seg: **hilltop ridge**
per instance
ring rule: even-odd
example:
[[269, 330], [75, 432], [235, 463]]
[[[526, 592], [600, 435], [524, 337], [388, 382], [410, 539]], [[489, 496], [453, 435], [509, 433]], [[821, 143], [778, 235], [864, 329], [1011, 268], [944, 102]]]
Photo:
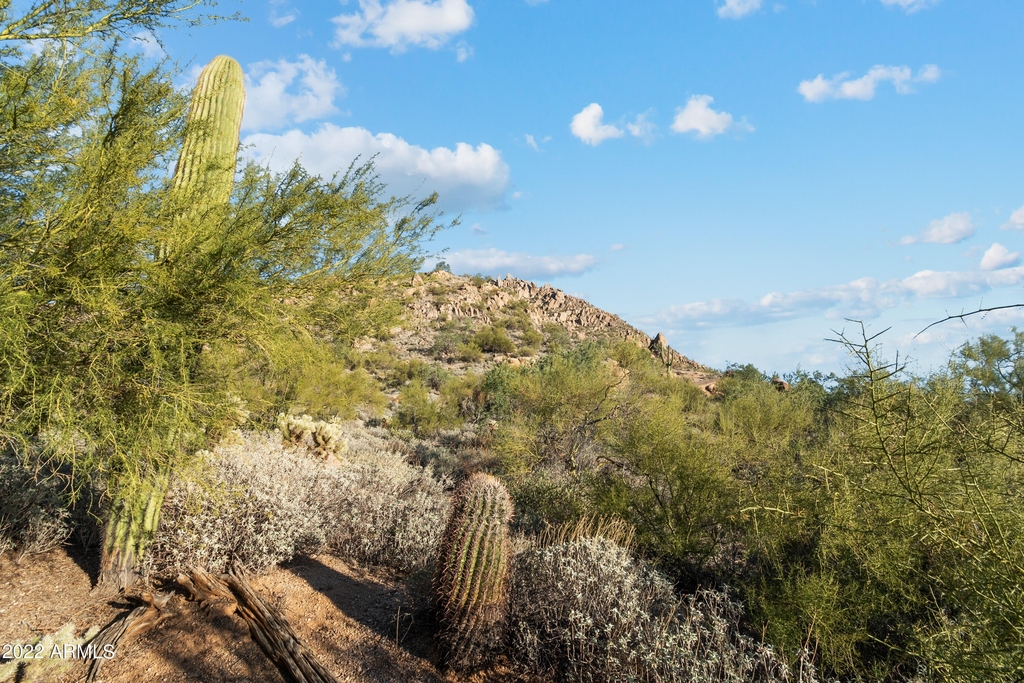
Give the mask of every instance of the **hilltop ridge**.
[[[626, 340], [648, 349], [665, 363], [675, 375], [685, 377], [700, 385], [718, 377], [715, 371], [671, 348], [663, 334], [659, 333], [653, 337], [614, 315], [548, 284], [541, 285], [511, 276], [496, 279], [479, 276], [459, 276], [441, 270], [415, 275], [403, 294], [406, 316], [405, 327], [393, 329], [393, 342], [411, 355], [429, 357], [432, 349], [436, 352], [439, 333], [452, 328], [472, 333], [486, 326], [498, 324], [514, 315], [525, 316], [537, 330], [546, 330], [548, 335], [560, 328], [569, 339], [576, 342], [592, 339]], [[522, 363], [522, 354], [499, 354], [491, 359], [496, 362]], [[448, 358], [459, 369], [459, 360]]]

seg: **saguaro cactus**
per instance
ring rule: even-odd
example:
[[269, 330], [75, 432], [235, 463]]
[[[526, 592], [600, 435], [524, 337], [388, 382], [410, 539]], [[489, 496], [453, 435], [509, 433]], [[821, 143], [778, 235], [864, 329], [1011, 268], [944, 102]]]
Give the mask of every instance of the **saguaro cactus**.
[[434, 597], [441, 621], [441, 640], [445, 650], [447, 664], [455, 668], [463, 668], [477, 663], [489, 643], [498, 638], [505, 613], [510, 551], [508, 524], [513, 514], [512, 504], [504, 485], [493, 476], [479, 473], [471, 476], [457, 492], [454, 508], [442, 541], [439, 563], [434, 582]]
[[[223, 55], [214, 58], [202, 71], [191, 98], [181, 153], [174, 173], [171, 200], [189, 204], [185, 213], [179, 215], [169, 232], [158, 243], [155, 255], [158, 262], [164, 262], [168, 257], [173, 238], [193, 228], [187, 217], [194, 212], [227, 205], [232, 191], [245, 95], [243, 74], [240, 65], [233, 59]], [[163, 469], [146, 474], [142, 481], [124, 487], [110, 509], [102, 557], [100, 583], [108, 589], [117, 590], [131, 586], [136, 578], [135, 567], [142, 560], [158, 524], [160, 511], [170, 480], [169, 471]]]
[[227, 204], [233, 187], [239, 138], [245, 99], [243, 71], [237, 61], [223, 54], [214, 58], [202, 71], [192, 94], [181, 153], [174, 173], [173, 186], [178, 193], [200, 190], [207, 205]]

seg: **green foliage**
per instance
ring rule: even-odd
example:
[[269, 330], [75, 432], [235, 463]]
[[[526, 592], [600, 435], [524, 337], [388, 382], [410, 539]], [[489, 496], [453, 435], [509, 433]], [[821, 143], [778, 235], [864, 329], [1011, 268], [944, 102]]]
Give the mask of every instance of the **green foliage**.
[[530, 328], [522, 332], [520, 339], [522, 346], [520, 350], [523, 348], [530, 348], [534, 349], [539, 348], [543, 341], [543, 335], [531, 326]]
[[738, 513], [739, 491], [731, 475], [732, 461], [727, 450], [715, 436], [688, 424], [686, 402], [673, 398], [651, 397], [629, 412], [628, 418], [614, 422], [614, 433], [607, 438], [607, 458], [615, 475], [604, 477], [597, 489], [598, 512], [615, 514], [635, 526], [640, 545], [656, 553], [663, 564], [671, 568], [676, 576], [700, 580], [715, 553], [730, 538], [731, 523]]
[[480, 347], [473, 341], [468, 341], [468, 342], [461, 344], [457, 347], [457, 351], [459, 359], [465, 362], [479, 362], [483, 357], [483, 352]]
[[620, 382], [602, 362], [602, 349], [596, 345], [588, 345], [575, 350], [549, 354], [538, 362], [524, 368], [496, 368], [487, 374], [485, 388], [492, 413], [502, 418], [495, 436], [494, 448], [502, 458], [506, 473], [513, 474], [529, 471], [545, 463], [556, 462], [570, 470], [578, 469], [580, 457], [594, 440], [598, 427], [608, 418], [616, 404], [612, 394]]
[[562, 326], [556, 323], [545, 323], [542, 328], [545, 342], [550, 349], [556, 349], [567, 348], [571, 342], [571, 337], [567, 330]]
[[[422, 202], [383, 197], [385, 189], [368, 165], [327, 180], [309, 175], [297, 165], [283, 175], [247, 165], [228, 205], [212, 206], [200, 189], [168, 179], [169, 159], [180, 154], [186, 104], [161, 66], [145, 72], [137, 60], [97, 44], [75, 52], [52, 42], [37, 55], [23, 59], [13, 48], [0, 48], [0, 177], [0, 368], [0, 437], [68, 474], [75, 495], [91, 485], [103, 490], [112, 534], [126, 528], [128, 541], [145, 519], [122, 522], [119, 510], [148, 516], [153, 482], [188, 464], [192, 454], [238, 415], [238, 397], [204, 359], [204, 349], [237, 350], [243, 367], [287, 368], [296, 357], [289, 336], [311, 346], [349, 338], [388, 315], [351, 313], [361, 310], [395, 309], [375, 283], [414, 272], [422, 261], [420, 246], [436, 228], [432, 197]], [[41, 14], [13, 18], [5, 5], [0, 20], [0, 41], [36, 26], [35, 36], [109, 36], [136, 27], [154, 26], [187, 8], [177, 2], [125, 3], [38, 3]]]
[[457, 491], [451, 516], [442, 541], [439, 562], [433, 585], [434, 595], [442, 626], [441, 636], [448, 666], [463, 668], [478, 663], [482, 654], [500, 640], [497, 636], [506, 608], [506, 587], [510, 566], [511, 549], [508, 526], [513, 514], [512, 504], [504, 485], [496, 478], [486, 474], [478, 473], [469, 477]]
[[472, 343], [484, 352], [509, 354], [515, 352], [516, 348], [515, 344], [508, 336], [505, 330], [497, 326], [487, 326], [477, 331], [473, 338]]
[[460, 347], [466, 343], [468, 335], [464, 332], [444, 329], [438, 332], [435, 336], [430, 351], [431, 356], [439, 360], [446, 359], [457, 356]]

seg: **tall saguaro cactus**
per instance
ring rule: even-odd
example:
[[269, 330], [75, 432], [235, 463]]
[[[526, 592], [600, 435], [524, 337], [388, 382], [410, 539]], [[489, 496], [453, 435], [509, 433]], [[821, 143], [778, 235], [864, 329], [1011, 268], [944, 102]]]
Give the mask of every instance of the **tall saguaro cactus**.
[[191, 191], [199, 191], [207, 205], [219, 205], [228, 203], [233, 186], [239, 138], [245, 99], [243, 72], [238, 62], [227, 56], [221, 55], [214, 58], [202, 71], [192, 94], [181, 153], [174, 174], [173, 183], [174, 191], [183, 195]]
[[[174, 173], [171, 200], [188, 205], [187, 213], [179, 216], [172, 235], [191, 228], [190, 213], [228, 205], [233, 186], [236, 161], [245, 95], [242, 69], [234, 59], [222, 55], [214, 58], [201, 72], [190, 101], [181, 153]], [[141, 474], [142, 481], [124, 486], [111, 507], [106, 526], [100, 577], [100, 584], [112, 590], [119, 590], [134, 584], [136, 565], [142, 561], [158, 525], [160, 511], [170, 480], [170, 470], [165, 466]], [[166, 238], [158, 244], [156, 259], [161, 262], [167, 258], [170, 245]]]
[[443, 538], [437, 572], [434, 581], [434, 597], [441, 621], [441, 638], [446, 654], [447, 664], [455, 668], [463, 668], [477, 663], [488, 643], [496, 639], [505, 614], [507, 581], [509, 572], [510, 546], [508, 526], [513, 514], [513, 507], [505, 486], [493, 476], [479, 473], [471, 476], [457, 492], [454, 509]]

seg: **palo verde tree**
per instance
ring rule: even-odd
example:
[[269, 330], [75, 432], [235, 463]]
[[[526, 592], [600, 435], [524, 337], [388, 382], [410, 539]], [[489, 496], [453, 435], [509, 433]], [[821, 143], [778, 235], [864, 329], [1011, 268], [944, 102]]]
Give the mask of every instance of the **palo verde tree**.
[[183, 137], [195, 129], [216, 130], [218, 125], [186, 117], [187, 105], [164, 68], [143, 69], [138, 61], [119, 52], [115, 38], [132, 28], [160, 26], [196, 6], [185, 2], [40, 2], [19, 18], [9, 16], [10, 3], [0, 2], [0, 40], [46, 39], [40, 52], [26, 56], [14, 48], [2, 48], [0, 82], [0, 336], [0, 439], [42, 472], [65, 477], [73, 494], [100, 493], [92, 509], [108, 528], [103, 578], [112, 588], [130, 584], [145, 547], [145, 530], [154, 528], [168, 477], [195, 465], [193, 453], [223, 425], [233, 406], [223, 382], [203, 366], [204, 349], [228, 344], [246, 355], [282, 365], [296, 338], [313, 347], [327, 330], [350, 327], [351, 299], [364, 283], [412, 272], [421, 262], [421, 246], [438, 226], [431, 198], [418, 203], [386, 197], [369, 164], [328, 180], [310, 175], [297, 165], [280, 176], [254, 165], [245, 166], [233, 188], [204, 172], [223, 165], [224, 154], [193, 159], [197, 182], [181, 182], [170, 174], [177, 156], [192, 154]]

